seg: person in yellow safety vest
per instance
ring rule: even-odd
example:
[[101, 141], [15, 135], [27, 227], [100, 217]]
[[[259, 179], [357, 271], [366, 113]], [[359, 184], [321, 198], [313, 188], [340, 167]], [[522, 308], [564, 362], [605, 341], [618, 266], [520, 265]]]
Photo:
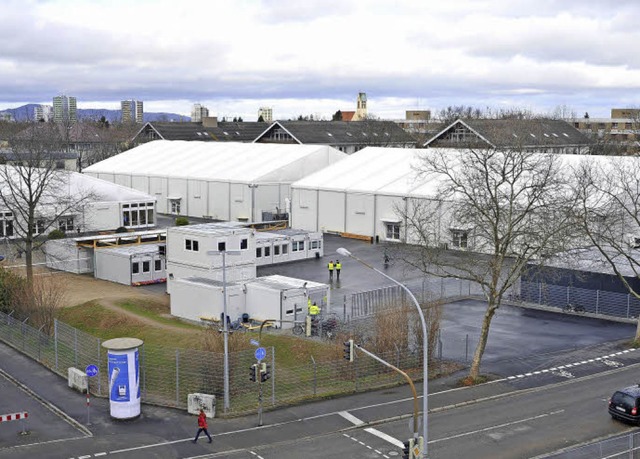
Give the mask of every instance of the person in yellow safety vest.
[[341, 266], [341, 264], [338, 259], [337, 261], [336, 259], [335, 268], [337, 276], [337, 280], [341, 279], [340, 278]]
[[329, 279], [331, 280], [333, 279], [334, 263], [332, 260], [328, 263]]
[[313, 317], [311, 318], [315, 318], [315, 316], [319, 315], [321, 310], [320, 307], [319, 308], [315, 302], [309, 307], [309, 315]]

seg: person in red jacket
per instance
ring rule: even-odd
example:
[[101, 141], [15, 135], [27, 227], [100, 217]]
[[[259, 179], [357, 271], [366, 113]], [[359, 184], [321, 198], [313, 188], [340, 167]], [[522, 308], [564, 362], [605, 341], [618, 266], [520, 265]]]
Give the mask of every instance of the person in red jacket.
[[198, 418], [198, 430], [195, 439], [191, 442], [196, 443], [200, 434], [204, 432], [208, 438], [208, 442], [211, 443], [212, 439], [207, 429], [207, 424], [206, 415], [203, 409], [200, 409], [200, 412]]

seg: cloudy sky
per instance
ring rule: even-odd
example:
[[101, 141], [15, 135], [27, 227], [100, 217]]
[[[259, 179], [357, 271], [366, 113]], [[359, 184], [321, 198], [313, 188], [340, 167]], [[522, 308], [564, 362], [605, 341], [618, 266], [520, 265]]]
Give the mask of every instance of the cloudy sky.
[[358, 92], [367, 92], [369, 114], [383, 118], [402, 118], [406, 109], [429, 109], [435, 112], [452, 104], [494, 109], [517, 108], [548, 114], [561, 105], [581, 116], [587, 111], [593, 117], [609, 117], [611, 107], [640, 107], [640, 54], [635, 50], [640, 42], [640, 0], [621, 0], [343, 0], [0, 0], [0, 110], [28, 103], [50, 103], [57, 94], [77, 96], [79, 108], [119, 108], [120, 99], [144, 100], [146, 112], [168, 111], [188, 115], [194, 102], [203, 103], [213, 116], [242, 116], [245, 121], [256, 120], [259, 106], [272, 106], [275, 118], [282, 119], [311, 114], [328, 120], [336, 110], [354, 110]]

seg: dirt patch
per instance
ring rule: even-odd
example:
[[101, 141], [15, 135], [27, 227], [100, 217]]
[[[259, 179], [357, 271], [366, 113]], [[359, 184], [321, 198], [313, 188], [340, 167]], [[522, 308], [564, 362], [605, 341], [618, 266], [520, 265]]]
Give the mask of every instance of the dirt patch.
[[153, 292], [141, 287], [128, 286], [112, 282], [96, 279], [89, 275], [80, 275], [69, 273], [57, 272], [52, 275], [62, 283], [64, 283], [66, 292], [64, 300], [63, 307], [75, 306], [90, 301], [95, 300], [107, 306], [103, 300], [108, 300], [109, 304], [114, 305], [119, 300], [135, 298], [143, 298], [169, 306], [169, 296], [165, 293], [159, 293]]

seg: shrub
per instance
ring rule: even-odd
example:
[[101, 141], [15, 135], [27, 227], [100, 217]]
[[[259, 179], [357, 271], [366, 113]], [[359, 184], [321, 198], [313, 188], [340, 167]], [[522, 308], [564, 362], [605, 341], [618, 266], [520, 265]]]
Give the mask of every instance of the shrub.
[[115, 231], [115, 233], [125, 233], [129, 231], [124, 227], [122, 226], [118, 228]]
[[189, 225], [189, 221], [187, 217], [181, 216], [176, 218], [175, 223], [176, 226], [182, 226]]
[[47, 235], [47, 239], [51, 240], [62, 239], [66, 237], [66, 234], [62, 231], [58, 229], [54, 229]]

